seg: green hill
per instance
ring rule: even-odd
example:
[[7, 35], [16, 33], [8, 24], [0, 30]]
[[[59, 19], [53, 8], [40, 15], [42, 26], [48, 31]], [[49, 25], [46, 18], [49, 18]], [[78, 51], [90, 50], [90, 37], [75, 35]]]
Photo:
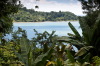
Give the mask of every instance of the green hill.
[[70, 12], [60, 12], [62, 11], [56, 12], [53, 11], [49, 12], [40, 12], [36, 11], [33, 9], [27, 9], [26, 7], [22, 7], [24, 8], [19, 9], [18, 13], [12, 14], [9, 16], [16, 22], [36, 22], [41, 21], [39, 22], [46, 21], [63, 21], [74, 20], [78, 20], [78, 17], [74, 14]]

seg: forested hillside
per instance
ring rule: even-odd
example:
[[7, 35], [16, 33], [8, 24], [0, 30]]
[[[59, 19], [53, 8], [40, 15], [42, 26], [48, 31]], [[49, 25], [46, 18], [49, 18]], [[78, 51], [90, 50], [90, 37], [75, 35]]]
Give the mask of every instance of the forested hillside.
[[49, 12], [40, 12], [36, 11], [33, 9], [27, 9], [26, 7], [22, 7], [24, 8], [19, 9], [18, 13], [12, 14], [10, 16], [13, 20], [15, 22], [32, 22], [45, 21], [63, 21], [74, 20], [78, 20], [78, 17], [74, 14], [70, 12], [65, 11], [67, 12], [60, 12], [62, 11], [56, 12], [53, 11]]

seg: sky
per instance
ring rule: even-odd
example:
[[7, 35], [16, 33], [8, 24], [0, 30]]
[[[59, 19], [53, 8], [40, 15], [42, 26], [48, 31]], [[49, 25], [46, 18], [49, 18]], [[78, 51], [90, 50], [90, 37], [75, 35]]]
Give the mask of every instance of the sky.
[[[48, 12], [53, 11], [57, 12], [61, 11], [64, 12], [68, 11], [74, 13], [76, 15], [86, 15], [84, 14], [83, 13], [83, 9], [82, 11], [81, 3], [77, 0], [36, 0], [38, 1], [34, 0], [21, 0], [21, 3], [25, 6], [23, 7], [27, 7], [27, 9], [34, 9], [36, 11], [41, 11]], [[36, 9], [35, 6], [37, 5], [40, 7]]]

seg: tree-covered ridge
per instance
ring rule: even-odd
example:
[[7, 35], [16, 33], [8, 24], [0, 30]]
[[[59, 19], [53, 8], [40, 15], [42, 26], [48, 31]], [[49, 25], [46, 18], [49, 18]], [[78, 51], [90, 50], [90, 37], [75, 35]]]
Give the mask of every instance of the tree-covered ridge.
[[19, 12], [11, 15], [10, 16], [14, 21], [19, 22], [32, 22], [45, 21], [63, 21], [74, 20], [78, 20], [78, 17], [74, 14], [70, 12], [60, 12], [62, 11], [56, 12], [53, 11], [49, 12], [40, 12], [36, 11], [33, 9], [28, 9], [25, 7], [22, 8], [18, 11]]

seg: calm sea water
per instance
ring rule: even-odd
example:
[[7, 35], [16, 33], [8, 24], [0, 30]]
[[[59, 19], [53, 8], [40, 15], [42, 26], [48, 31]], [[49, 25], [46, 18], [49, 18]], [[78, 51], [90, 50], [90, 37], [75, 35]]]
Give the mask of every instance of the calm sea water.
[[[54, 30], [55, 32], [56, 30], [55, 34], [59, 36], [67, 36], [67, 33], [72, 33], [73, 35], [73, 33], [68, 25], [68, 22], [42, 22], [38, 23], [13, 23], [14, 28], [13, 31], [18, 30], [18, 27], [20, 27], [25, 30], [27, 31], [28, 40], [29, 39], [30, 39], [34, 37], [35, 35], [35, 33], [33, 29], [35, 29], [40, 33], [44, 33], [42, 32], [46, 31], [50, 33]], [[79, 25], [78, 21], [71, 21], [71, 22], [76, 29], [77, 29], [80, 34], [81, 34], [82, 31], [81, 30], [79, 27]], [[10, 36], [12, 35], [6, 37], [10, 39], [12, 37]]]
[[[22, 27], [21, 28], [27, 31], [28, 38], [30, 39], [34, 37], [35, 35], [34, 36], [35, 33], [33, 29], [36, 29], [39, 33], [43, 33], [44, 31], [48, 31], [50, 34], [53, 30], [57, 32], [54, 33], [57, 34], [59, 36], [67, 36], [67, 33], [73, 33], [68, 25], [68, 22], [41, 22], [39, 23], [13, 23], [14, 27], [13, 31], [18, 30], [18, 27]], [[71, 22], [78, 31], [81, 35], [81, 28], [80, 30], [78, 21], [71, 21]]]

